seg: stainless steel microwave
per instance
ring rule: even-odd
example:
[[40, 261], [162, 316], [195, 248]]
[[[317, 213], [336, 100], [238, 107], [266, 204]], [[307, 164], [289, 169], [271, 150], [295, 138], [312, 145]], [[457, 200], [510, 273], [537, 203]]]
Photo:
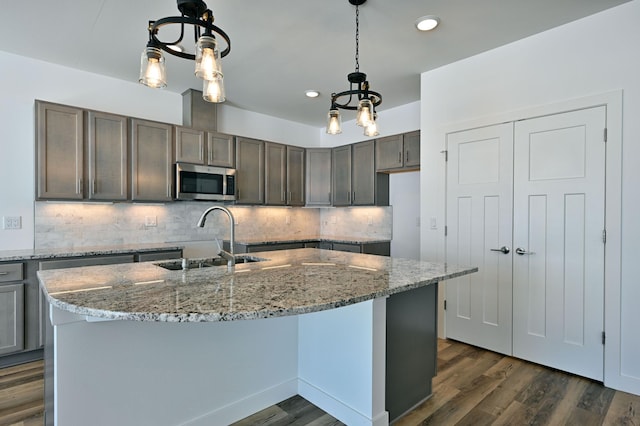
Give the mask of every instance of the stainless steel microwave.
[[175, 198], [178, 200], [197, 200], [220, 201], [232, 201], [236, 199], [235, 179], [236, 171], [235, 169], [208, 166], [177, 162], [175, 166], [175, 185], [176, 191]]

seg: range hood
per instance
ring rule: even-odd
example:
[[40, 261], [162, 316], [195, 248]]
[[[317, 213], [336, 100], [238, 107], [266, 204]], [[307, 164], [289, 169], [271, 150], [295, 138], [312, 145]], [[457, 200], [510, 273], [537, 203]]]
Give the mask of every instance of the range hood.
[[217, 131], [217, 104], [205, 101], [202, 97], [202, 92], [194, 89], [189, 89], [182, 93], [183, 101], [183, 126], [206, 131]]

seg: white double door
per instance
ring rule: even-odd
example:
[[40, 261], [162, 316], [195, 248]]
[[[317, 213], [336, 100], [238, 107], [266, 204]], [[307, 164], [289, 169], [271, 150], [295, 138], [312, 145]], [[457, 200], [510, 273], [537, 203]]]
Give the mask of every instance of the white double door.
[[478, 273], [448, 281], [446, 287], [446, 335], [451, 338], [598, 380], [603, 380], [604, 280], [605, 144], [606, 108], [602, 106], [447, 134], [447, 262], [479, 266]]

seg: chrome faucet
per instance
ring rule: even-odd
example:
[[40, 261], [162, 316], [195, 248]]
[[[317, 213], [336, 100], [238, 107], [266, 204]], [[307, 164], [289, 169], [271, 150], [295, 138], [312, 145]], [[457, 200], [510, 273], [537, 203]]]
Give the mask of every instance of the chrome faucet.
[[227, 265], [229, 269], [232, 269], [235, 265], [234, 245], [235, 239], [235, 221], [232, 213], [227, 208], [220, 206], [214, 206], [209, 208], [203, 213], [198, 221], [197, 226], [200, 227], [204, 227], [207, 215], [214, 210], [220, 210], [226, 213], [229, 219], [230, 225], [230, 251], [228, 252], [222, 249], [220, 249], [219, 255], [227, 260]]

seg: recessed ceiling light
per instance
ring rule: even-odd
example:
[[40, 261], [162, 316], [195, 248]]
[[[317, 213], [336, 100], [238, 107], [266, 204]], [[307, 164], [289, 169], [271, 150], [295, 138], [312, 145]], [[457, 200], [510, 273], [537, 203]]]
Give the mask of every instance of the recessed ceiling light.
[[417, 29], [421, 31], [429, 31], [435, 29], [439, 25], [440, 19], [436, 16], [432, 15], [428, 15], [422, 17], [417, 20], [415, 24]]
[[305, 90], [305, 95], [310, 98], [315, 98], [319, 96], [320, 95], [319, 91], [315, 90], [307, 90], [306, 92]]

